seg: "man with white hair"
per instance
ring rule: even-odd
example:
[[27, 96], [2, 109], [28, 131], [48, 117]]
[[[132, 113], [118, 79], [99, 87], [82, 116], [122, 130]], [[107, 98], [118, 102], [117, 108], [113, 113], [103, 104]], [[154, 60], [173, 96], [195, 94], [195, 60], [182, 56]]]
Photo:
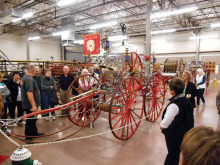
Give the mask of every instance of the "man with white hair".
[[[65, 104], [67, 100], [68, 93], [68, 89], [71, 84], [72, 83], [74, 79], [72, 75], [70, 74], [69, 73], [69, 68], [68, 66], [64, 66], [63, 69], [63, 73], [60, 77], [59, 81], [60, 87], [60, 94], [61, 104]], [[66, 114], [66, 110], [62, 110], [62, 115], [65, 115]]]

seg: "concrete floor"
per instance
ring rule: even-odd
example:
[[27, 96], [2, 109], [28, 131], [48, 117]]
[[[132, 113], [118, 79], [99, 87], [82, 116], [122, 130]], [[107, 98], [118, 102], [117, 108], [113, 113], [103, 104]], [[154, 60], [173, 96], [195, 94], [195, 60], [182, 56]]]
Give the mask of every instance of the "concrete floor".
[[[86, 165], [117, 165], [121, 164], [128, 165], [162, 165], [165, 159], [167, 152], [165, 141], [164, 137], [159, 127], [159, 124], [161, 120], [161, 115], [156, 122], [152, 123], [145, 120], [142, 121], [137, 131], [133, 137], [126, 141], [122, 141], [117, 139], [109, 132], [98, 136], [65, 142], [60, 143], [25, 147], [30, 150], [32, 154], [31, 159], [36, 159], [43, 163], [43, 165]], [[216, 96], [220, 88], [220, 87], [216, 88], [210, 87], [208, 94], [205, 94], [206, 103], [204, 106], [201, 102], [201, 106], [194, 110], [195, 122], [195, 126], [204, 125], [212, 127], [215, 129], [220, 129], [220, 124], [219, 115], [217, 114], [216, 101]], [[110, 130], [108, 119], [108, 114], [103, 111], [94, 124], [95, 126], [91, 131], [88, 126], [75, 135], [69, 138], [69, 139], [96, 134]], [[37, 124], [39, 131], [47, 134], [55, 132], [68, 126], [72, 123], [65, 117], [61, 117], [53, 121], [38, 120]], [[0, 155], [7, 155], [9, 156], [18, 148], [1, 134], [0, 135]], [[50, 137], [46, 137], [36, 138], [36, 141], [46, 141], [64, 137], [79, 129], [79, 127], [74, 126], [66, 131]], [[11, 127], [13, 132], [19, 134], [24, 134], [24, 125], [20, 125], [16, 127]], [[11, 164], [10, 158], [2, 163], [2, 165], [6, 165]], [[20, 144], [25, 144], [25, 142], [12, 138], [14, 140]], [[170, 97], [168, 94], [166, 100]]]

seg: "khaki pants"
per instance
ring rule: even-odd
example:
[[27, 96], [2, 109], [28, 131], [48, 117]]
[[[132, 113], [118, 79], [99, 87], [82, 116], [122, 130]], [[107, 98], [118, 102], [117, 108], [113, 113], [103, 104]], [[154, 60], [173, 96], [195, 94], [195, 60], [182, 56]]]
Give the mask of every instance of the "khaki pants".
[[[66, 102], [70, 102], [68, 95], [68, 91], [68, 90], [64, 90], [60, 89], [60, 97], [61, 103], [62, 105], [68, 103]], [[62, 109], [61, 112], [62, 114], [66, 114], [68, 112], [66, 110], [68, 109]], [[69, 91], [71, 93], [72, 93], [72, 89], [71, 91]]]

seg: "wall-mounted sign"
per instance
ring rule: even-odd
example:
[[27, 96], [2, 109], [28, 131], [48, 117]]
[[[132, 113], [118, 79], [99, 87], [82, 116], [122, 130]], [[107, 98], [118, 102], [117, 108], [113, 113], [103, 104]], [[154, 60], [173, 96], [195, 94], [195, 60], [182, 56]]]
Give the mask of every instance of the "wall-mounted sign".
[[96, 55], [100, 53], [100, 33], [96, 33], [94, 34], [84, 35], [83, 38], [84, 42], [83, 49], [83, 55], [86, 55], [84, 56], [88, 55], [89, 50], [91, 55]]

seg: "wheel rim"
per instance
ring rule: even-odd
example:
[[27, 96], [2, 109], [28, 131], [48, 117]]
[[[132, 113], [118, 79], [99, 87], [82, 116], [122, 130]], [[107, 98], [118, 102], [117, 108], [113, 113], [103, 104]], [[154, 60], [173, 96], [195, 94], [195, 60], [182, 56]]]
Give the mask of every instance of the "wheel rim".
[[[90, 115], [90, 108], [92, 111], [91, 113], [92, 117], [92, 122], [93, 122], [97, 119], [101, 112], [101, 110], [93, 108], [93, 107], [97, 105], [97, 99], [93, 97], [93, 98], [91, 96], [91, 98], [81, 102], [79, 102], [76, 104], [68, 108], [67, 113], [67, 115], [71, 122], [72, 122], [76, 125], [81, 126], [81, 127], [89, 125]], [[93, 76], [89, 75], [85, 75], [79, 77], [73, 81], [68, 90], [68, 95], [66, 103], [70, 101], [69, 98], [72, 97], [76, 96], [85, 92], [88, 92], [91, 88], [92, 87], [98, 88], [100, 85], [100, 84], [97, 78]], [[102, 100], [102, 94], [101, 92], [99, 99], [99, 101]], [[97, 96], [94, 97], [98, 97], [98, 94]]]
[[110, 105], [109, 117], [109, 121], [110, 127], [114, 136], [119, 139], [121, 140], [125, 140], [130, 138], [136, 131], [139, 126], [140, 123], [143, 115], [144, 107], [144, 97], [141, 84], [140, 83], [136, 78], [130, 77], [125, 79], [118, 85], [114, 94], [112, 97]]
[[133, 77], [137, 77], [141, 82], [142, 78], [142, 74], [143, 68], [142, 62], [140, 57], [137, 53], [133, 52], [131, 52], [130, 55], [130, 61], [127, 61], [123, 63], [122, 70], [122, 78], [128, 77], [128, 75], [131, 75]]
[[156, 72], [151, 78], [148, 84], [148, 88], [146, 89], [145, 100], [145, 108], [147, 119], [152, 122], [156, 121], [160, 115], [163, 108], [164, 103], [165, 99], [165, 95], [166, 91], [165, 87], [165, 83], [164, 79], [161, 74], [157, 73]]

